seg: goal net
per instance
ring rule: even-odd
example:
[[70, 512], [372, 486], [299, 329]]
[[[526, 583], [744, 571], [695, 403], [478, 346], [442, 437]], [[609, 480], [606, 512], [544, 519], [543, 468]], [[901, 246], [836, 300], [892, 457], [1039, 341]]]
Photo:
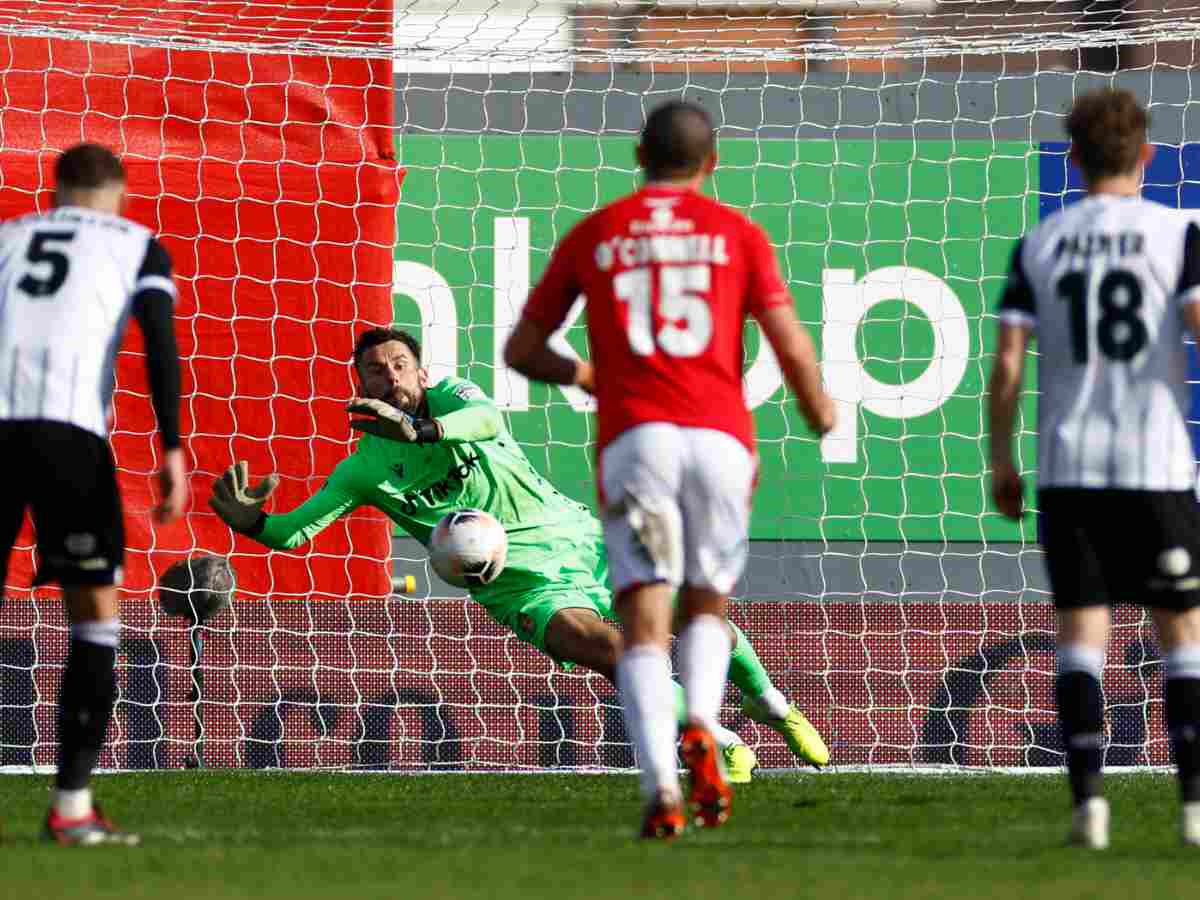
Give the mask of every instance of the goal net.
[[[420, 769], [623, 768], [632, 764], [612, 686], [597, 676], [561, 670], [430, 574], [422, 551], [371, 510], [358, 510], [294, 552], [270, 552], [227, 531], [205, 505], [212, 479], [236, 458], [284, 480], [269, 509], [288, 510], [314, 491], [354, 445], [342, 406], [354, 391], [349, 349], [362, 327], [393, 322], [421, 333], [432, 378], [467, 376], [495, 398], [535, 466], [571, 496], [593, 503], [592, 422], [582, 395], [529, 384], [502, 365], [499, 351], [554, 244], [578, 219], [639, 183], [632, 150], [646, 110], [671, 97], [702, 102], [719, 125], [721, 163], [710, 190], [767, 228], [840, 408], [838, 430], [820, 442], [808, 435], [757, 332], [747, 334], [746, 396], [755, 410], [761, 461], [750, 564], [732, 610], [775, 681], [827, 737], [838, 765], [1058, 766], [1063, 758], [1054, 715], [1052, 612], [1033, 522], [1013, 527], [989, 509], [982, 395], [991, 355], [994, 306], [1016, 238], [1080, 191], [1066, 158], [1061, 116], [1079, 91], [1112, 83], [1133, 87], [1150, 106], [1157, 151], [1145, 192], [1175, 207], [1200, 206], [1195, 45], [1200, 7], [1170, 0], [1116, 2], [911, 0], [616, 2], [485, 0], [158, 0], [0, 0], [0, 215], [47, 207], [55, 154], [83, 139], [116, 148], [130, 169], [131, 216], [158, 230], [177, 264], [186, 435], [194, 472], [192, 513], [176, 527], [152, 529], [148, 514], [158, 456], [136, 328], [120, 352], [113, 441], [126, 499], [129, 539], [117, 708], [101, 765], [134, 769], [194, 765]], [[15, 549], [0, 609], [0, 765], [49, 767], [55, 756], [54, 700], [68, 641], [57, 596], [28, 588], [35, 560], [28, 528]], [[1166, 764], [1160, 652], [1143, 614], [1119, 611], [1105, 676], [1109, 765]], [[168, 565], [199, 552], [230, 558], [240, 582], [232, 606], [196, 629], [160, 610], [155, 586]], [[754, 746], [765, 768], [796, 765], [777, 735], [744, 719], [731, 687], [723, 720]], [[1029, 475], [1036, 461], [1032, 390], [1024, 400], [1019, 454]], [[573, 322], [562, 343], [584, 353], [582, 324]], [[408, 574], [416, 591], [391, 591]]]

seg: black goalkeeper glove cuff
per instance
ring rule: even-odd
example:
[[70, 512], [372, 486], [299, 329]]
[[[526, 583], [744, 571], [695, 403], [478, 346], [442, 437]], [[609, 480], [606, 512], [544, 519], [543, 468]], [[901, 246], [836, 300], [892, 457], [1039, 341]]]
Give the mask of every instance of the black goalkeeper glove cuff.
[[268, 517], [267, 514], [260, 511], [258, 518], [249, 528], [241, 533], [248, 537], [255, 538], [263, 532]]
[[416, 433], [415, 443], [435, 443], [442, 440], [443, 434], [441, 424], [435, 419], [421, 419], [413, 418], [412, 425]]

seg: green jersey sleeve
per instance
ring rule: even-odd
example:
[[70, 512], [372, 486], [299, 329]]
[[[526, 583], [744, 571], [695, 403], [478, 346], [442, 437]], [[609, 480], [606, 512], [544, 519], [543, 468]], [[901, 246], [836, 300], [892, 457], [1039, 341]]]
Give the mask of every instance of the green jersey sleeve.
[[443, 443], [475, 443], [493, 440], [502, 431], [503, 424], [500, 411], [493, 402], [483, 391], [471, 382], [464, 379], [449, 377], [428, 389], [427, 396], [431, 413], [441, 425]]
[[354, 456], [350, 456], [336, 467], [323, 487], [298, 507], [287, 513], [267, 516], [261, 532], [254, 536], [257, 541], [273, 549], [284, 550], [293, 549], [307, 542], [339, 518], [363, 504], [356, 471], [358, 464]]

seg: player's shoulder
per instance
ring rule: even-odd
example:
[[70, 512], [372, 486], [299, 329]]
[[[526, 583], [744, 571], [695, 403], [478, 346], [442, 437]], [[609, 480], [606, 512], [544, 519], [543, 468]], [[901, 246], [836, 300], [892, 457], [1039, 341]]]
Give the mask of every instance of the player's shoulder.
[[446, 376], [436, 383], [427, 388], [427, 393], [431, 399], [439, 398], [454, 399], [465, 402], [488, 399], [487, 395], [480, 387], [470, 380], [454, 376]]
[[0, 229], [7, 231], [31, 227], [44, 220], [46, 213], [41, 211], [31, 211], [7, 219], [0, 223]]
[[352, 451], [334, 467], [323, 487], [333, 487], [353, 493], [358, 492], [363, 485], [371, 482], [373, 472], [386, 462], [386, 458], [397, 446], [396, 442], [368, 433], [360, 433]]
[[28, 240], [28, 235], [33, 231], [44, 225], [47, 221], [47, 213], [42, 211], [34, 211], [12, 217], [0, 223], [0, 241], [15, 241]]
[[104, 232], [110, 237], [116, 237], [133, 242], [142, 242], [153, 238], [153, 232], [147, 226], [121, 215], [77, 206], [61, 206], [41, 214], [41, 219], [45, 224], [56, 225], [90, 227]]
[[90, 246], [103, 246], [120, 258], [140, 260], [148, 252], [157, 248], [162, 256], [167, 255], [150, 228], [122, 216], [82, 207], [64, 206], [44, 211], [36, 211], [17, 216], [0, 223], [0, 237], [10, 240], [19, 235], [46, 230], [71, 234], [71, 249], [76, 250]]
[[1022, 262], [1056, 257], [1066, 248], [1074, 247], [1080, 238], [1073, 237], [1100, 230], [1106, 233], [1125, 233], [1139, 231], [1143, 234], [1146, 247], [1151, 253], [1173, 247], [1173, 241], [1163, 239], [1174, 233], [1180, 240], [1193, 223], [1200, 224], [1195, 211], [1175, 208], [1151, 199], [1103, 194], [1089, 196], [1049, 214], [1024, 236], [1019, 246]]
[[741, 209], [728, 205], [714, 198], [697, 192], [690, 195], [689, 208], [697, 211], [702, 218], [703, 227], [707, 230], [721, 232], [750, 244], [770, 244], [770, 239], [766, 229], [757, 223]]

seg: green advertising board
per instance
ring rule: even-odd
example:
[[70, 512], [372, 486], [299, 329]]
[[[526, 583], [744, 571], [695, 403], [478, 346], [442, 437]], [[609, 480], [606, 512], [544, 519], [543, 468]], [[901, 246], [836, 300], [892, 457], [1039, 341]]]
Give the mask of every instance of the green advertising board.
[[[707, 190], [760, 223], [771, 235], [802, 320], [809, 324], [841, 414], [838, 435], [823, 442], [810, 436], [768, 357], [760, 360], [757, 328], [747, 329], [748, 397], [755, 410], [761, 467], [752, 528], [754, 539], [948, 541], [1019, 541], [1019, 529], [989, 510], [983, 397], [993, 341], [991, 309], [1000, 293], [1015, 240], [1037, 221], [1037, 164], [1031, 144], [984, 141], [802, 141], [725, 139], [720, 142], [721, 165]], [[518, 378], [500, 363], [498, 349], [557, 240], [588, 212], [636, 188], [631, 139], [588, 136], [403, 136], [399, 159], [406, 170], [398, 216], [395, 312], [397, 324], [422, 330], [435, 376], [455, 370], [495, 396], [535, 465], [565, 491], [585, 502], [594, 502], [593, 422], [580, 397]], [[1026, 470], [1035, 460], [1030, 399], [1019, 449]], [[581, 320], [566, 330], [566, 341], [582, 356], [586, 344]]]

